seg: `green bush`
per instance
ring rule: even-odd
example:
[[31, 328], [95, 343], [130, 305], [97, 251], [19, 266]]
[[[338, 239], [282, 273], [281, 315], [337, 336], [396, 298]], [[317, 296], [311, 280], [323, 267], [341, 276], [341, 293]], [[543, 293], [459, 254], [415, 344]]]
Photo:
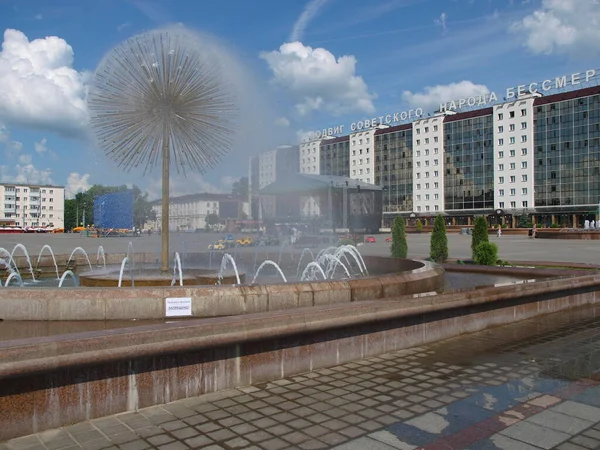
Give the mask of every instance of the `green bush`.
[[498, 248], [496, 244], [491, 242], [482, 242], [478, 244], [475, 250], [474, 260], [476, 264], [482, 265], [486, 265], [490, 266], [496, 264], [498, 260]]
[[408, 249], [407, 244], [405, 226], [405, 219], [399, 216], [394, 219], [392, 230], [392, 238], [391, 253], [392, 257], [402, 258], [406, 258]]
[[558, 224], [554, 223], [550, 225], [550, 228], [560, 228], [562, 227]]
[[355, 241], [353, 239], [347, 238], [343, 238], [338, 241], [338, 247], [340, 247], [346, 245], [355, 245]]
[[430, 257], [433, 261], [441, 263], [445, 261], [448, 257], [448, 244], [446, 232], [446, 226], [442, 216], [438, 215], [435, 220], [430, 242]]
[[472, 238], [471, 242], [472, 256], [475, 260], [475, 252], [478, 245], [483, 242], [489, 242], [488, 229], [488, 225], [486, 220], [483, 216], [475, 217], [474, 225], [472, 231]]
[[416, 231], [419, 233], [421, 233], [423, 229], [423, 224], [420, 219], [417, 219], [415, 224], [416, 228]]

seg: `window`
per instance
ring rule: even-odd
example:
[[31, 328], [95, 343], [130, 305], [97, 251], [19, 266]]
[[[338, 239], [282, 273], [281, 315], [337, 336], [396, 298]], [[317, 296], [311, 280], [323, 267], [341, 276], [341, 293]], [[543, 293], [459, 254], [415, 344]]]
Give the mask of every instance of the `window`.
[[515, 196], [516, 194], [516, 189], [512, 188], [511, 190], [510, 188], [510, 194], [511, 196]]
[[526, 201], [522, 201], [522, 206], [523, 208], [527, 208], [528, 206], [528, 202]]
[[429, 189], [430, 188], [430, 184], [428, 183], [425, 184], [425, 189]]
[[417, 134], [420, 134], [420, 128], [417, 128], [416, 130]]
[[439, 206], [437, 205], [434, 206], [435, 211], [439, 211]]
[[512, 201], [514, 202], [510, 202], [510, 207], [512, 208], [516, 208], [516, 202]]
[[425, 133], [428, 133], [429, 131], [429, 127], [425, 127], [424, 130]]
[[428, 194], [425, 195], [425, 200], [428, 200], [426, 201], [430, 200], [430, 195]]
[[504, 208], [504, 202], [500, 202], [499, 205], [500, 208]]
[[421, 195], [417, 195], [417, 201], [421, 201]]
[[425, 144], [429, 144], [429, 138], [425, 138]]
[[498, 132], [501, 133], [503, 132], [503, 128], [505, 127], [502, 126], [498, 126]]
[[509, 113], [509, 117], [512, 118], [516, 117], [515, 116], [515, 112], [514, 111], [510, 111]]
[[528, 189], [526, 188], [522, 188], [522, 195], [527, 195], [528, 191]]
[[498, 156], [499, 158], [503, 158], [504, 157], [504, 153], [505, 152], [502, 151], [498, 152]]
[[527, 128], [527, 122], [522, 122], [521, 125], [521, 129], [523, 130]]
[[509, 127], [509, 131], [515, 131], [515, 126], [514, 124], [510, 124]]
[[516, 166], [516, 164], [514, 163], [510, 163], [510, 170], [515, 170]]
[[527, 149], [528, 148], [522, 148], [521, 150], [521, 154], [522, 156], [526, 156], [528, 154]]
[[527, 113], [526, 109], [521, 109], [521, 116], [526, 116], [526, 112]]
[[515, 144], [516, 140], [515, 142], [515, 137], [510, 137], [509, 141], [510, 143], [511, 144]]
[[438, 155], [437, 154], [439, 153], [439, 149], [438, 148], [434, 148], [434, 154]]
[[439, 176], [439, 172], [438, 171], [434, 171], [434, 177], [438, 177]]
[[499, 183], [502, 184], [504, 183], [504, 177], [502, 176], [503, 177], [499, 177]]
[[499, 164], [499, 171], [503, 171], [504, 169], [504, 164]]
[[515, 183], [516, 179], [516, 177], [514, 176], [510, 176], [510, 183]]
[[511, 157], [515, 157], [516, 153], [515, 150], [510, 150], [510, 155]]
[[521, 137], [521, 141], [522, 143], [527, 142], [527, 137], [526, 135], [522, 135]]
[[504, 189], [500, 189], [499, 192], [499, 196], [504, 196]]
[[416, 144], [416, 145], [420, 145], [420, 139], [417, 139]]
[[439, 160], [438, 159], [434, 159], [434, 164], [435, 166], [439, 165]]
[[439, 188], [439, 184], [438, 182], [434, 182], [434, 188], [437, 189]]
[[425, 152], [425, 156], [429, 156], [429, 149], [426, 149]]
[[526, 169], [527, 167], [527, 163], [526, 161], [522, 161], [521, 163], [521, 167], [522, 169]]
[[434, 125], [434, 131], [438, 131], [438, 125]]
[[503, 115], [504, 114], [500, 113], [498, 115], [498, 120], [503, 120]]
[[528, 177], [527, 176], [526, 174], [523, 174], [521, 178], [522, 178], [522, 182], [527, 182]]
[[417, 184], [416, 187], [417, 190], [420, 190], [421, 189], [421, 185], [419, 184]]
[[434, 136], [434, 142], [437, 143], [438, 143], [438, 137], [436, 136]]
[[504, 141], [505, 140], [501, 138], [499, 139], [498, 140], [498, 145], [501, 145], [499, 146], [503, 145]]
[[416, 156], [419, 157], [420, 157], [420, 153], [419, 149], [416, 153]]
[[434, 200], [439, 200], [439, 194], [435, 193], [434, 196]]

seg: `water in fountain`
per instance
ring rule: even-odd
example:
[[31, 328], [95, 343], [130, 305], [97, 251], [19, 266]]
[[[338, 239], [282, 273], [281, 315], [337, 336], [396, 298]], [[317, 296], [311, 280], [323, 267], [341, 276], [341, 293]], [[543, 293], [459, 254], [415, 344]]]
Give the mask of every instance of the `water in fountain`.
[[323, 255], [329, 253], [333, 254], [334, 253], [338, 250], [339, 247], [335, 246], [330, 246], [323, 249], [318, 253], [316, 259], [315, 257], [315, 261], [316, 261], [320, 260]]
[[62, 275], [60, 278], [58, 286], [60, 288], [62, 287], [63, 283], [67, 276], [69, 276], [72, 280], [75, 286], [77, 287], [78, 285], [77, 277], [75, 275], [71, 270], [66, 270]]
[[174, 261], [173, 278], [171, 282], [171, 286], [174, 286], [177, 280], [177, 271], [178, 269], [179, 281], [179, 285], [183, 287], [183, 279], [181, 261], [180, 256], [178, 252], [176, 252]]
[[283, 272], [278, 264], [273, 261], [269, 260], [265, 260], [259, 267], [255, 274], [251, 284], [254, 284], [259, 274], [263, 267], [267, 266], [265, 265], [270, 265], [276, 268], [285, 283], [287, 280]]
[[290, 240], [288, 239], [289, 240], [284, 240], [281, 244], [278, 257], [278, 260], [277, 264], [280, 265], [281, 263], [281, 257], [284, 247], [289, 247], [290, 251], [289, 252], [291, 258], [293, 262], [293, 252], [292, 254], [293, 247]]
[[121, 264], [118, 283], [118, 287], [122, 287], [122, 280], [123, 276], [124, 268], [127, 263], [129, 263], [130, 272], [131, 280], [131, 286], [134, 287], [134, 277], [132, 264], [129, 262], [129, 258], [125, 257], [122, 262]]
[[300, 278], [300, 281], [313, 281], [315, 278], [313, 273], [320, 272], [324, 280], [328, 278], [327, 277], [320, 264], [314, 261], [308, 263], [303, 272]]
[[72, 260], [73, 255], [77, 252], [83, 253], [89, 266], [90, 270], [92, 270], [92, 266], [90, 260], [86, 251], [81, 247], [76, 247], [72, 252], [67, 261], [67, 263]]
[[[10, 252], [8, 252], [5, 248], [1, 247], [0, 248], [0, 254], [5, 255], [8, 259], [7, 265], [8, 263], [8, 267], [11, 272], [14, 271], [18, 273], [20, 273], [19, 269], [12, 256]], [[11, 262], [14, 267], [14, 270], [10, 268], [10, 267]]]
[[338, 265], [340, 265], [345, 271], [348, 278], [351, 278], [351, 275], [346, 265], [344, 265], [340, 259], [336, 256], [327, 253], [322, 256], [323, 261], [328, 261], [325, 272], [328, 278], [332, 278]]
[[[265, 247], [265, 242], [263, 241], [259, 241], [255, 248], [255, 255], [254, 262], [253, 271], [256, 271], [257, 267], [257, 263], [258, 251], [259, 247]], [[268, 258], [268, 253], [266, 253], [266, 258]]]
[[21, 249], [24, 253], [28, 264], [31, 276], [33, 281], [35, 281], [35, 277], [29, 254], [26, 248], [23, 244], [17, 243], [13, 249], [10, 255], [11, 259], [13, 260], [13, 264], [15, 264], [16, 265], [14, 261], [14, 254], [17, 249]]
[[4, 286], [7, 287], [12, 279], [14, 279], [18, 281], [20, 286], [21, 287], [25, 286], [24, 285], [23, 281], [19, 273], [15, 272], [11, 272], [7, 278]]
[[134, 257], [133, 244], [130, 240], [128, 243], [127, 253], [126, 257], [127, 256], [132, 272], [134, 269]]
[[[361, 260], [349, 246], [342, 246], [336, 251], [337, 252], [333, 255], [339, 258], [343, 255], [345, 256], [347, 254], [351, 255], [354, 259], [360, 271], [361, 275], [365, 275], [365, 268], [363, 267], [364, 261], [361, 262]], [[349, 263], [348, 259], [346, 257], [346, 261]]]
[[314, 262], [314, 256], [310, 248], [304, 248], [301, 253], [300, 258], [298, 264], [296, 275], [296, 278], [298, 278], [300, 273], [300, 269], [301, 263], [306, 252], [310, 253], [311, 258]]
[[48, 249], [51, 255], [54, 264], [55, 270], [57, 277], [58, 280], [60, 277], [56, 260], [55, 256], [52, 249], [49, 245], [44, 245], [39, 253], [36, 265], [36, 268], [39, 269], [39, 265], [41, 257], [45, 249]]
[[104, 271], [106, 271], [106, 264], [105, 253], [102, 245], [101, 244], [98, 248], [96, 258], [96, 265], [98, 265], [99, 261], [100, 255], [102, 256]]
[[218, 279], [217, 284], [220, 286], [223, 278], [223, 273], [227, 266], [227, 261], [231, 262], [232, 265], [236, 276], [237, 284], [239, 285], [241, 284], [239, 274], [237, 267], [237, 266], [233, 257], [227, 253], [225, 253], [222, 258], [220, 270], [218, 274]]

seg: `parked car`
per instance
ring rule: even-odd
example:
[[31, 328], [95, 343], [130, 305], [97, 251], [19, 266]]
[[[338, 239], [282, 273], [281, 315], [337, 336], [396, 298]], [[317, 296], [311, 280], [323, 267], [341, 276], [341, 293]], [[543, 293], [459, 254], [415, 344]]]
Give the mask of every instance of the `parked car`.
[[391, 242], [393, 241], [392, 237], [389, 237], [384, 240], [387, 242]]
[[218, 241], [214, 243], [209, 245], [208, 248], [210, 250], [222, 250], [226, 249], [226, 246], [224, 242]]
[[369, 236], [365, 238], [365, 242], [368, 243], [375, 243], [376, 241], [375, 237], [371, 236]]
[[250, 237], [242, 237], [236, 241], [239, 246], [244, 246], [242, 247], [251, 246], [254, 244], [254, 239]]

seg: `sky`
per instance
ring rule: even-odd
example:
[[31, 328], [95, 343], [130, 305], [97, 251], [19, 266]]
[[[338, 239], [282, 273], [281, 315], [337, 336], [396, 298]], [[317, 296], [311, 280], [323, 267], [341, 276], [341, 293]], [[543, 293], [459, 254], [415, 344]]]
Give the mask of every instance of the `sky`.
[[141, 0], [0, 0], [0, 182], [36, 183], [65, 185], [67, 198], [96, 184], [113, 185], [134, 184], [147, 191], [151, 199], [160, 197], [159, 167], [147, 175], [137, 169], [127, 172], [117, 166], [90, 139], [89, 111], [86, 100], [96, 69], [106, 54], [123, 40], [155, 28], [178, 24], [203, 34], [206, 41], [234, 63], [229, 66], [240, 110], [230, 149], [217, 166], [202, 173], [172, 174], [171, 195], [205, 192], [228, 192], [233, 182], [248, 173], [248, 157], [276, 146], [298, 143], [307, 132], [418, 107], [432, 113], [440, 103], [492, 91], [503, 92], [508, 87], [600, 67], [600, 0]]

